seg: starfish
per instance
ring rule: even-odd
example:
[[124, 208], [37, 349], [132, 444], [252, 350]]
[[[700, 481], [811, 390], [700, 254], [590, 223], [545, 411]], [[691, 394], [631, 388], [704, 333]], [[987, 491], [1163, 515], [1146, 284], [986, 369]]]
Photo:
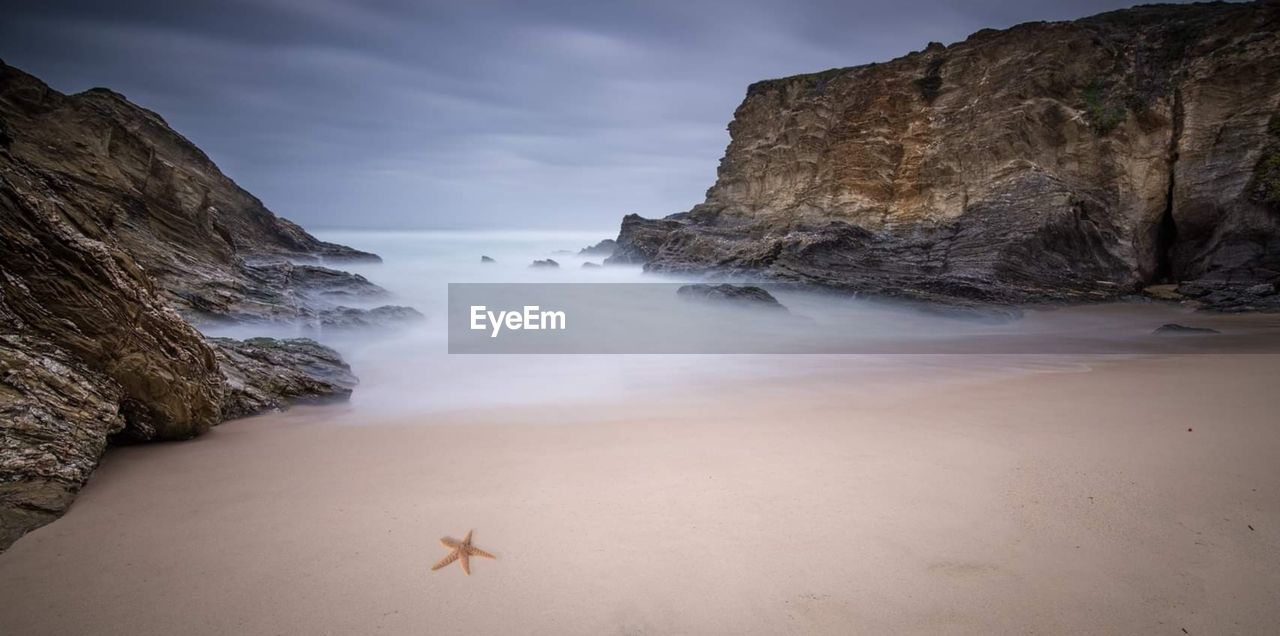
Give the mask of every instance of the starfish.
[[433, 571], [438, 570], [450, 564], [456, 560], [460, 560], [462, 569], [467, 575], [471, 575], [469, 557], [474, 556], [496, 559], [494, 555], [473, 546], [472, 541], [473, 530], [469, 530], [462, 542], [449, 537], [444, 537], [439, 540], [444, 547], [451, 549], [450, 553], [444, 558], [432, 567]]

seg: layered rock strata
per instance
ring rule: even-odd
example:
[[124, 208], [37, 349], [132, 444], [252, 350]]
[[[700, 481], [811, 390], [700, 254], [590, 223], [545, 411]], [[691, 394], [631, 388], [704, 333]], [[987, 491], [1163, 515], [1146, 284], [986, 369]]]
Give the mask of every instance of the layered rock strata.
[[65, 511], [111, 441], [181, 440], [197, 436], [225, 419], [281, 407], [295, 400], [345, 398], [356, 381], [335, 352], [310, 341], [208, 341], [188, 322], [313, 322], [323, 325], [365, 325], [420, 316], [410, 308], [388, 306], [371, 310], [350, 308], [387, 296], [385, 291], [364, 278], [321, 265], [378, 259], [373, 255], [316, 239], [294, 224], [276, 216], [217, 169], [207, 156], [154, 114], [103, 88], [64, 96], [33, 77], [0, 62], [0, 417], [0, 550], [27, 531]]
[[1107, 299], [1159, 283], [1201, 282], [1226, 294], [1280, 280], [1280, 4], [1146, 5], [1071, 22], [1024, 24], [1004, 31], [984, 30], [948, 47], [937, 43], [892, 61], [753, 83], [729, 126], [731, 140], [705, 201], [687, 212], [659, 220], [625, 217], [611, 263], [643, 263], [649, 269], [797, 280], [850, 291], [947, 301], [968, 300], [1002, 303]]

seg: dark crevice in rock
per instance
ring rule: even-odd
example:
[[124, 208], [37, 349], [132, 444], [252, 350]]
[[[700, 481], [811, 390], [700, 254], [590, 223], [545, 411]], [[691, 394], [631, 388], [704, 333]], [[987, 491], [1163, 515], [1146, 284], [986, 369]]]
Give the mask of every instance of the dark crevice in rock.
[[1149, 284], [1176, 282], [1179, 272], [1175, 262], [1178, 234], [1174, 211], [1176, 180], [1179, 152], [1183, 123], [1183, 113], [1181, 91], [1176, 89], [1173, 93], [1172, 122], [1170, 141], [1167, 188], [1164, 207], [1161, 217], [1155, 227], [1155, 235], [1153, 245], [1155, 264]]
[[1148, 284], [1162, 284], [1176, 281], [1173, 264], [1173, 256], [1177, 239], [1177, 228], [1172, 213], [1172, 183], [1171, 183], [1169, 201], [1156, 228], [1154, 245], [1155, 259], [1155, 267]]

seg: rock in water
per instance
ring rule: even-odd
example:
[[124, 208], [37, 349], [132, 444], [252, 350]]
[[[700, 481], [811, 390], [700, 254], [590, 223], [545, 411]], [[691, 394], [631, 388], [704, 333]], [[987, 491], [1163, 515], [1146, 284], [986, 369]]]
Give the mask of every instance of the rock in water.
[[1280, 188], [1270, 169], [1280, 162], [1280, 5], [1271, 3], [1141, 6], [1072, 22], [1024, 24], [1004, 31], [983, 30], [952, 46], [935, 45], [888, 62], [759, 82], [750, 86], [729, 127], [732, 138], [706, 200], [687, 213], [657, 220], [624, 217], [612, 263], [645, 263], [648, 270], [761, 274], [845, 290], [936, 300], [971, 299], [988, 302], [1106, 299], [1129, 293], [1148, 283], [1202, 279], [1231, 280], [1243, 284], [1274, 283], [1280, 268]]
[[480, 259], [482, 264], [483, 263], [496, 263], [495, 259], [492, 258], [488, 256], [482, 255]]
[[533, 268], [559, 268], [559, 262], [549, 258], [544, 260], [534, 260], [529, 267]]
[[677, 294], [680, 298], [689, 300], [702, 301], [722, 302], [751, 308], [787, 311], [786, 307], [777, 301], [768, 291], [756, 286], [738, 286], [727, 284], [710, 285], [706, 284], [692, 284], [682, 286], [677, 289]]
[[586, 269], [597, 269], [603, 267], [600, 264], [592, 262], [585, 262], [581, 264], [581, 268]]
[[578, 252], [578, 256], [587, 257], [608, 257], [612, 255], [617, 247], [617, 242], [613, 239], [604, 239], [596, 244], [582, 249]]
[[[356, 274], [314, 265], [301, 265], [279, 259], [247, 260], [243, 265], [244, 282], [215, 278], [205, 281], [188, 281], [181, 290], [170, 290], [188, 321], [200, 326], [223, 323], [271, 322], [307, 322], [339, 307], [345, 302], [373, 300], [390, 296], [385, 289]], [[234, 287], [235, 291], [228, 291], [228, 285]]]
[[[657, 260], [658, 252], [684, 225], [680, 219], [672, 218], [657, 220], [645, 219], [636, 214], [630, 214], [623, 218], [614, 253], [604, 260], [605, 264], [643, 264]], [[701, 269], [700, 265], [692, 269]]]
[[1158, 335], [1184, 335], [1207, 334], [1219, 334], [1220, 332], [1214, 329], [1210, 328], [1187, 326], [1175, 323], [1166, 323], [1153, 331], [1152, 333]]
[[386, 305], [367, 310], [340, 306], [334, 309], [321, 312], [319, 316], [320, 327], [344, 329], [357, 329], [373, 327], [394, 327], [413, 322], [423, 320], [424, 316], [414, 308], [405, 306]]
[[227, 338], [209, 338], [218, 356], [221, 370], [227, 381], [227, 396], [222, 405], [223, 419], [244, 417], [268, 410], [280, 409], [297, 402], [314, 402], [347, 400], [358, 382], [349, 367], [333, 349], [306, 338], [278, 340], [271, 338], [253, 338], [241, 341]]

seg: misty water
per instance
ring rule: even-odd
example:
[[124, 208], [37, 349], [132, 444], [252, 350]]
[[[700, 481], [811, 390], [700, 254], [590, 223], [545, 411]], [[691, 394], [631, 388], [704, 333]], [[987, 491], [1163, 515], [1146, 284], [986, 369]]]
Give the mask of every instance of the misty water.
[[[681, 391], [710, 389], [721, 383], [757, 382], [763, 387], [783, 377], [838, 374], [858, 383], [953, 380], [992, 375], [1084, 368], [1099, 355], [1275, 351], [1280, 324], [1265, 315], [1229, 316], [1199, 313], [1172, 304], [1135, 302], [1013, 312], [957, 312], [950, 309], [832, 295], [785, 287], [770, 289], [789, 310], [782, 322], [777, 314], [735, 307], [694, 306], [675, 297], [674, 287], [652, 284], [698, 282], [692, 277], [655, 276], [629, 264], [584, 269], [583, 262], [599, 263], [602, 258], [577, 256], [579, 250], [614, 234], [605, 232], [461, 231], [417, 232], [321, 231], [318, 237], [381, 255], [383, 263], [338, 265], [388, 289], [393, 295], [362, 306], [396, 304], [416, 307], [426, 320], [395, 328], [359, 331], [319, 330], [310, 325], [245, 325], [207, 330], [214, 335], [310, 337], [336, 348], [362, 382], [342, 412], [359, 419], [412, 417], [417, 414], [540, 403], [572, 406], [636, 397], [649, 399]], [[579, 309], [619, 317], [593, 334], [599, 342], [632, 342], [627, 354], [449, 354], [449, 283], [612, 283], [604, 286], [574, 286], [584, 292], [562, 297], [572, 315]], [[1212, 326], [1223, 335], [1185, 338], [1152, 337], [1151, 330], [1167, 322]], [[717, 342], [717, 351], [742, 351], [748, 354], [658, 354], [644, 351], [700, 351], [698, 343]], [[533, 259], [556, 259], [560, 268], [531, 268]], [[598, 343], [564, 351], [591, 350]], [[496, 262], [481, 263], [482, 254]]]

